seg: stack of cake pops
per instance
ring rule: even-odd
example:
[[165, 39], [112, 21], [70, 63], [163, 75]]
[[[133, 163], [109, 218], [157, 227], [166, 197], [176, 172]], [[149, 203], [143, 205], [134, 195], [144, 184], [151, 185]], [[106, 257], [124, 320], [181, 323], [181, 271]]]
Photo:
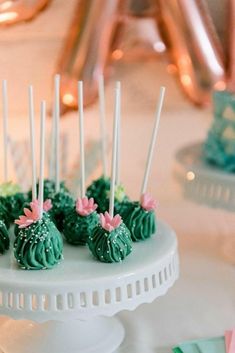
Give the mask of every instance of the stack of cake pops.
[[6, 81], [3, 81], [3, 93], [2, 102], [3, 106], [4, 158], [4, 182], [0, 187], [0, 255], [9, 249], [10, 243], [9, 227], [11, 223], [15, 222], [14, 256], [20, 268], [26, 270], [51, 269], [63, 259], [63, 240], [72, 246], [77, 246], [79, 259], [79, 246], [86, 246], [96, 260], [107, 263], [119, 262], [124, 260], [134, 249], [134, 242], [146, 240], [156, 233], [156, 217], [155, 212], [156, 202], [147, 192], [147, 188], [163, 102], [165, 89], [161, 88], [156, 113], [152, 136], [149, 148], [139, 201], [131, 201], [124, 191], [124, 187], [120, 182], [120, 155], [121, 133], [120, 129], [121, 111], [121, 83], [116, 81], [113, 127], [111, 169], [110, 177], [108, 176], [107, 159], [106, 126], [104, 79], [100, 76], [99, 85], [100, 124], [101, 138], [101, 151], [103, 170], [103, 174], [86, 189], [86, 175], [84, 128], [83, 93], [83, 81], [78, 81], [78, 100], [79, 104], [78, 119], [80, 170], [80, 186], [75, 199], [60, 179], [60, 75], [55, 75], [54, 83], [55, 91], [53, 119], [53, 142], [55, 149], [54, 178], [44, 179], [45, 141], [46, 107], [45, 101], [41, 101], [39, 177], [37, 182], [35, 146], [35, 133], [33, 87], [29, 86], [29, 129], [32, 176], [32, 189], [23, 194], [18, 185], [11, 183], [8, 179], [7, 159], [8, 137], [7, 124], [8, 118]]

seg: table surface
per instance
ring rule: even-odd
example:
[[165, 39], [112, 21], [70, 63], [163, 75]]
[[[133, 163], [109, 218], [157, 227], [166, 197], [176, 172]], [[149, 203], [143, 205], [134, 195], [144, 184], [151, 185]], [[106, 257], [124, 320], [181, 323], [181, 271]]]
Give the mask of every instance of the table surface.
[[[189, 104], [182, 96], [173, 78], [167, 75], [165, 65], [150, 61], [143, 64], [124, 65], [117, 67], [113, 76], [106, 89], [107, 98], [108, 127], [111, 132], [114, 78], [120, 78], [123, 86], [122, 133], [122, 145], [121, 178], [130, 196], [134, 198], [138, 198], [149, 139], [153, 122], [153, 114], [160, 85], [165, 84], [167, 88], [167, 95], [160, 125], [158, 141], [149, 183], [149, 190], [158, 200], [158, 216], [172, 226], [178, 235], [181, 267], [180, 278], [172, 289], [163, 297], [150, 304], [142, 305], [133, 312], [123, 312], [119, 315], [124, 324], [127, 334], [125, 340], [120, 348], [120, 353], [167, 353], [171, 352], [171, 347], [185, 340], [221, 335], [225, 330], [234, 326], [235, 294], [235, 276], [234, 267], [226, 257], [226, 247], [235, 246], [232, 238], [235, 227], [235, 218], [233, 214], [218, 210], [213, 210], [203, 206], [195, 204], [183, 199], [180, 187], [174, 179], [172, 172], [174, 165], [174, 156], [177, 150], [185, 145], [205, 138], [207, 129], [211, 121], [211, 114], [209, 110], [199, 110]], [[98, 108], [97, 104], [85, 110], [86, 139], [98, 137]], [[69, 113], [63, 120], [63, 130], [69, 131], [73, 143], [71, 154], [77, 149], [78, 133], [74, 127], [77, 122], [77, 117], [76, 113]], [[11, 134], [16, 138], [23, 138], [27, 133], [27, 118], [12, 116], [10, 123]]]

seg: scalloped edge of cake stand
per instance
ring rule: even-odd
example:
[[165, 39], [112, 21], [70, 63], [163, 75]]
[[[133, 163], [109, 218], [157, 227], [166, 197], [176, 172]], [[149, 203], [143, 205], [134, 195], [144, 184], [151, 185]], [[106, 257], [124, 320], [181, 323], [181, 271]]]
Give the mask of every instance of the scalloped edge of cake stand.
[[[142, 303], [149, 303], [159, 296], [164, 295], [178, 278], [179, 268], [177, 239], [173, 229], [159, 220], [157, 234], [148, 240], [134, 245], [133, 253], [121, 264], [104, 264], [98, 263], [91, 258], [86, 248], [80, 249], [80, 263], [77, 259], [78, 249], [66, 246], [65, 254], [69, 260], [64, 259], [64, 268], [61, 264], [54, 271], [37, 273], [33, 271], [29, 273], [15, 268], [14, 261], [6, 256], [0, 263], [0, 315], [10, 316], [14, 319], [26, 319], [39, 322], [45, 322], [51, 320], [64, 321], [78, 319], [86, 320], [98, 316], [112, 316], [123, 310], [133, 310]], [[143, 253], [149, 254], [143, 258]], [[80, 268], [80, 274], [75, 271]], [[69, 281], [68, 275], [72, 275]], [[38, 276], [38, 282], [34, 276]]]

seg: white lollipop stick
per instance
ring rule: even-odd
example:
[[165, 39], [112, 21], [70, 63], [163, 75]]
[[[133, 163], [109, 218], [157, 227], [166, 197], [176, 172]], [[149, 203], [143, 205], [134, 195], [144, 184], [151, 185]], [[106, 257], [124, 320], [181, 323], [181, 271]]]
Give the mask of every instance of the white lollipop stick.
[[81, 197], [85, 197], [85, 162], [84, 143], [84, 123], [83, 104], [83, 82], [79, 80], [78, 85], [78, 94], [79, 114], [79, 128], [80, 148], [80, 166], [81, 174], [80, 172], [81, 178], [80, 189]]
[[55, 117], [55, 103], [54, 101], [53, 107], [52, 118], [52, 122], [50, 138], [51, 145], [49, 146], [51, 147], [50, 152], [49, 171], [49, 179], [54, 179], [55, 177], [55, 124], [56, 126]]
[[144, 177], [141, 190], [141, 196], [145, 193], [147, 189], [147, 185], [149, 177], [150, 171], [153, 155], [155, 145], [158, 131], [161, 113], [165, 92], [165, 87], [161, 87], [160, 92], [159, 98], [156, 111], [154, 128], [153, 129], [152, 136], [149, 148], [147, 160], [145, 170]]
[[56, 74], [54, 79], [55, 87], [55, 112], [54, 110], [55, 118], [55, 189], [56, 193], [59, 192], [60, 186], [60, 145], [59, 147], [60, 129], [59, 125], [60, 119], [60, 75]]
[[2, 82], [2, 101], [3, 125], [3, 140], [4, 160], [4, 169], [3, 167], [4, 173], [4, 181], [7, 182], [8, 178], [8, 105], [7, 86], [7, 82], [8, 81], [4, 80]]
[[43, 212], [44, 191], [44, 169], [45, 149], [45, 129], [46, 109], [46, 102], [42, 100], [40, 110], [41, 118], [40, 123], [40, 166], [39, 185], [39, 199], [38, 197], [39, 202], [39, 206], [40, 218], [42, 218]]
[[114, 214], [114, 208], [115, 188], [116, 170], [117, 162], [116, 164], [117, 154], [117, 144], [118, 124], [119, 117], [120, 101], [120, 82], [116, 82], [115, 93], [115, 107], [114, 116], [113, 133], [112, 154], [112, 159], [111, 180], [110, 192], [109, 207], [109, 213], [112, 218]]
[[104, 84], [104, 78], [102, 74], [99, 78], [98, 83], [99, 102], [100, 116], [100, 123], [101, 143], [101, 148], [103, 171], [103, 175], [106, 176], [107, 174], [107, 158], [106, 137], [106, 133], [105, 114], [105, 103]]
[[118, 108], [118, 120], [117, 137], [117, 151], [116, 168], [116, 179], [115, 184], [118, 185], [119, 185], [120, 181], [120, 163], [121, 145], [121, 85], [120, 81], [116, 81], [118, 82], [115, 84], [119, 85], [120, 89], [120, 99], [119, 97], [120, 102]]
[[37, 198], [36, 179], [36, 169], [35, 150], [35, 132], [34, 115], [34, 111], [33, 92], [33, 88], [30, 84], [28, 91], [29, 105], [29, 112], [30, 132], [30, 141], [31, 153], [32, 173], [32, 200], [36, 200]]

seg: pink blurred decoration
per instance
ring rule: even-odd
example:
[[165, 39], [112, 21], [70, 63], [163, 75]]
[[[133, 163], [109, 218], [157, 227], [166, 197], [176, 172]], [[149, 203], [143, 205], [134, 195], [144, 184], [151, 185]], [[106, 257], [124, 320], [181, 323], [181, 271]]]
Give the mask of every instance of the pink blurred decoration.
[[118, 214], [113, 217], [112, 218], [106, 210], [105, 214], [100, 214], [100, 221], [102, 228], [110, 232], [119, 227], [122, 222], [122, 219], [120, 215], [118, 215]]
[[17, 23], [23, 21], [30, 20], [35, 17], [38, 13], [44, 9], [49, 2], [51, 0], [1, 0], [0, 3], [0, 25], [9, 25]]
[[43, 209], [46, 213], [47, 212], [52, 209], [53, 206], [52, 203], [51, 199], [47, 199], [43, 204]]
[[[51, 199], [48, 199], [44, 201], [43, 206], [43, 210], [44, 212], [48, 212], [53, 207]], [[33, 205], [33, 207], [36, 206], [34, 207], [38, 206], [39, 208], [39, 201], [37, 200], [33, 200], [30, 204], [30, 206]]]
[[156, 201], [155, 200], [150, 194], [146, 193], [141, 196], [141, 198], [140, 203], [142, 208], [146, 210], [147, 211], [152, 211], [156, 209], [157, 205]]
[[229, 330], [225, 331], [225, 343], [226, 353], [235, 353], [235, 329], [231, 329], [233, 330]]
[[30, 204], [31, 210], [27, 208], [24, 208], [24, 213], [25, 215], [20, 216], [19, 219], [14, 222], [16, 224], [20, 227], [18, 228], [25, 228], [29, 226], [40, 219], [40, 214], [39, 203], [37, 202], [31, 202]]
[[92, 198], [88, 199], [87, 197], [82, 197], [84, 198], [78, 198], [76, 202], [76, 211], [79, 215], [83, 216], [87, 216], [94, 212], [97, 208], [98, 207], [97, 204], [94, 203], [94, 199]]

